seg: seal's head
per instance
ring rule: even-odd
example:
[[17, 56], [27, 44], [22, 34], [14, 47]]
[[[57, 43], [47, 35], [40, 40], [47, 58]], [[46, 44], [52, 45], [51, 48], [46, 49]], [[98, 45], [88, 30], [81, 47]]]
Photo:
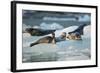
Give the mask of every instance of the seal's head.
[[63, 38], [61, 39], [66, 39], [66, 32], [62, 32], [61, 37]]
[[68, 33], [67, 39], [72, 40], [81, 40], [81, 35], [77, 32], [73, 33]]

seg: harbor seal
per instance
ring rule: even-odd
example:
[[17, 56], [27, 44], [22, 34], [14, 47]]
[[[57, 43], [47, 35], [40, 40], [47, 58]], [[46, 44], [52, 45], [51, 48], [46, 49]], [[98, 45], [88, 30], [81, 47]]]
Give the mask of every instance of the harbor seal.
[[29, 33], [31, 36], [41, 36], [45, 35], [50, 34], [56, 31], [57, 30], [46, 30], [35, 28], [27, 28], [26, 27], [25, 32]]
[[57, 43], [58, 42], [59, 42], [67, 40], [66, 39], [66, 32], [62, 32], [62, 34], [58, 37], [55, 38]]
[[31, 47], [38, 44], [43, 43], [51, 43], [55, 44], [56, 43], [55, 40], [55, 34], [53, 33], [52, 32], [52, 36], [47, 36], [40, 39], [35, 42], [30, 44], [30, 48]]
[[76, 32], [74, 33], [68, 34], [67, 38], [70, 40], [82, 40], [80, 33]]
[[81, 35], [85, 34], [83, 32], [84, 27], [88, 24], [84, 24], [82, 25], [81, 25], [75, 30], [71, 32], [68, 32], [67, 38], [71, 40], [82, 40]]

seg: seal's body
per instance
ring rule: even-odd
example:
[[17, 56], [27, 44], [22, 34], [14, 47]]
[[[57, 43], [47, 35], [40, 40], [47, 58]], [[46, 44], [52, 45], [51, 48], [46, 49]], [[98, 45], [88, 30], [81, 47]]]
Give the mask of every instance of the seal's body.
[[52, 36], [47, 36], [42, 38], [35, 42], [30, 44], [30, 48], [31, 47], [38, 44], [43, 43], [51, 43], [55, 44], [56, 43], [55, 40], [55, 35], [56, 34], [52, 33]]
[[34, 28], [26, 28], [25, 32], [29, 33], [31, 36], [41, 36], [45, 35], [50, 34], [56, 31], [57, 30], [46, 30]]

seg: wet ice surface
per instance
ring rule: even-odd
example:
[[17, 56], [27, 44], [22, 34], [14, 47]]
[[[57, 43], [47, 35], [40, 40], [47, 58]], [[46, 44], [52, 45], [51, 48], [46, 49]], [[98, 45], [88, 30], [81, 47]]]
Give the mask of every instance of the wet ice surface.
[[82, 40], [68, 40], [56, 43], [57, 44], [45, 44], [47, 43], [43, 44], [39, 44], [32, 47], [29, 47], [30, 43], [34, 42], [40, 38], [42, 37], [40, 36], [41, 37], [33, 36], [25, 36], [25, 34], [23, 34], [23, 45], [22, 54], [23, 58], [22, 58], [24, 63], [31, 62], [40, 62], [55, 61], [65, 61], [72, 60], [70, 61], [79, 60], [87, 60], [91, 58], [91, 46], [90, 48], [91, 44], [90, 46], [91, 42], [90, 44], [91, 41], [90, 36], [87, 36], [88, 33], [86, 33], [83, 37], [82, 35]]

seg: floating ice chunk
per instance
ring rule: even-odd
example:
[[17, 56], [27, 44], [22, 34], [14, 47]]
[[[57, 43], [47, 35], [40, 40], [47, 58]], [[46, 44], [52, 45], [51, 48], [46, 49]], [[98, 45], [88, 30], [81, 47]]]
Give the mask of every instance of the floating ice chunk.
[[28, 33], [23, 33], [23, 38], [28, 37], [32, 36]]
[[33, 26], [33, 28], [41, 28], [38, 26]]
[[84, 17], [79, 17], [79, 20], [77, 21], [90, 21], [91, 19], [89, 15], [84, 15]]
[[30, 25], [22, 24], [22, 29], [23, 33], [26, 29], [26, 28], [30, 28], [31, 26]]
[[55, 23], [48, 24], [44, 22], [40, 24], [40, 28], [42, 29], [46, 29], [46, 30], [48, 29], [51, 30], [49, 29], [54, 30], [57, 29], [55, 30], [62, 29], [63, 29], [63, 26], [59, 25], [61, 24]]
[[90, 37], [91, 35], [91, 26], [89, 25], [85, 27], [83, 31], [84, 31], [84, 37]]

